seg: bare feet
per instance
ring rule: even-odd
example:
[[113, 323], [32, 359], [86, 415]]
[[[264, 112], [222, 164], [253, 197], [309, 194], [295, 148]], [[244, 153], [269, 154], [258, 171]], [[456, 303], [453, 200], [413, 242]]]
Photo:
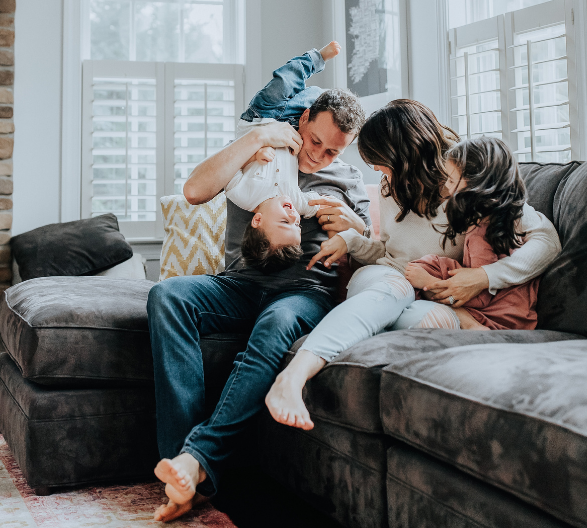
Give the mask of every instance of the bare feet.
[[297, 379], [289, 376], [284, 370], [276, 379], [265, 399], [266, 404], [273, 418], [278, 422], [283, 424], [300, 428], [306, 430], [312, 429], [314, 425], [306, 408], [302, 398], [302, 391], [305, 384], [305, 378]]
[[195, 500], [195, 487], [206, 478], [206, 473], [200, 466], [199, 462], [188, 453], [183, 453], [173, 459], [164, 459], [160, 461], [155, 469], [155, 474], [162, 482], [166, 483], [165, 492], [169, 499], [169, 503], [158, 508], [155, 513], [154, 519], [160, 521], [167, 522], [176, 518], [184, 514], [192, 508]]
[[421, 289], [429, 285], [438, 280], [417, 264], [409, 263], [406, 268], [405, 277], [415, 289]]
[[321, 49], [320, 52], [324, 60], [327, 61], [335, 57], [339, 54], [341, 49], [341, 45], [336, 41], [332, 41], [326, 46]]

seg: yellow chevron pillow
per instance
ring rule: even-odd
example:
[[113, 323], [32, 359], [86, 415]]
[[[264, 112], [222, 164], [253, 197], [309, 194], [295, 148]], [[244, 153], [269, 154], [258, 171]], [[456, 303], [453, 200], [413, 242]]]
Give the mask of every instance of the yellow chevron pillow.
[[208, 274], [215, 274], [224, 270], [224, 240], [227, 212], [225, 194], [221, 193], [208, 203], [196, 206], [189, 204], [183, 195], [173, 195], [160, 198], [164, 222], [165, 236], [160, 261], [160, 281], [176, 276]]

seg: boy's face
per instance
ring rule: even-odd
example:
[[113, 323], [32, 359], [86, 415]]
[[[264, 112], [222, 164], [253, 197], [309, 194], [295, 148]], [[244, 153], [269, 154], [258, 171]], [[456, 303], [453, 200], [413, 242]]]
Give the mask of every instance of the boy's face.
[[300, 215], [294, 207], [291, 199], [287, 196], [281, 196], [266, 200], [257, 207], [252, 222], [253, 227], [260, 228], [264, 231], [270, 242], [272, 247], [288, 245], [299, 245], [301, 241]]
[[335, 123], [330, 112], [326, 111], [318, 113], [313, 121], [309, 121], [309, 109], [306, 109], [300, 118], [298, 131], [304, 141], [298, 156], [298, 165], [301, 172], [308, 174], [315, 173], [331, 164], [355, 138], [355, 133], [343, 133]]

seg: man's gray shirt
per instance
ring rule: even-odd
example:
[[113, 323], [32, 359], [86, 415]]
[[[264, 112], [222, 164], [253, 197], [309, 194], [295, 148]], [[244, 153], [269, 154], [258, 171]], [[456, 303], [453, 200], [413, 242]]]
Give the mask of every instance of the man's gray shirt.
[[[320, 262], [309, 271], [305, 268], [313, 256], [320, 251], [320, 246], [328, 237], [316, 217], [301, 220], [301, 245], [303, 252], [302, 258], [292, 267], [272, 274], [265, 274], [255, 269], [246, 267], [243, 262], [240, 247], [246, 226], [250, 223], [254, 214], [242, 209], [227, 199], [227, 223], [225, 239], [226, 261], [226, 271], [221, 275], [236, 276], [262, 283], [263, 287], [279, 290], [304, 289], [314, 289], [332, 294], [336, 291], [337, 265], [333, 265], [331, 269], [325, 268]], [[338, 159], [324, 169], [311, 175], [299, 172], [298, 183], [303, 192], [314, 191], [320, 194], [332, 196], [343, 201], [370, 226], [371, 224], [368, 208], [369, 202], [361, 172], [356, 168]]]

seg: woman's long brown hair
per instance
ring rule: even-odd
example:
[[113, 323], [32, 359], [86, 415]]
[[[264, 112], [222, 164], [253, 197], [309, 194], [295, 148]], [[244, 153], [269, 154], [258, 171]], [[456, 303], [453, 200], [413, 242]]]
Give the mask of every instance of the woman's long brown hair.
[[460, 138], [453, 130], [440, 124], [432, 111], [421, 103], [407, 99], [397, 99], [372, 114], [361, 129], [358, 138], [358, 150], [365, 163], [388, 167], [392, 170], [391, 182], [385, 180], [382, 185], [382, 196], [387, 197], [391, 196], [400, 208], [396, 221], [401, 222], [409, 212], [431, 219], [436, 216], [438, 208], [443, 201], [441, 191], [446, 179], [446, 172], [444, 162], [444, 154]]

